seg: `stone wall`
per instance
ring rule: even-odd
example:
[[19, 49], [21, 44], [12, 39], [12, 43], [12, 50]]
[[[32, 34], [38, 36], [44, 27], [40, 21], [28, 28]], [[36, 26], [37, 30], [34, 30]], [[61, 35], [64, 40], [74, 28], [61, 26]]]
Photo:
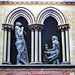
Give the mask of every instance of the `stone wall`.
[[0, 75], [75, 75], [75, 69], [73, 68], [16, 68], [18, 69], [14, 68], [6, 68], [8, 69], [4, 68], [6, 69], [0, 69]]
[[69, 38], [70, 36], [70, 56], [71, 64], [75, 64], [75, 60], [74, 62], [75, 58], [75, 5], [64, 5], [60, 4], [56, 5], [55, 4], [49, 5], [50, 4], [46, 5], [48, 4], [44, 5], [46, 4], [39, 5], [41, 4], [36, 5], [38, 4], [29, 5], [31, 4], [21, 5], [23, 4], [18, 5], [20, 4], [16, 5], [15, 3], [15, 5], [9, 4], [11, 5], [6, 4], [8, 5], [1, 5], [0, 3], [0, 65], [2, 62], [2, 58], [3, 44], [3, 35], [2, 28], [2, 24], [5, 23], [5, 20], [9, 13], [14, 9], [18, 7], [24, 7], [28, 9], [34, 14], [35, 18], [37, 17], [37, 16], [44, 8], [49, 7], [54, 7], [60, 10], [65, 16], [67, 20], [67, 23], [71, 24], [70, 25]]

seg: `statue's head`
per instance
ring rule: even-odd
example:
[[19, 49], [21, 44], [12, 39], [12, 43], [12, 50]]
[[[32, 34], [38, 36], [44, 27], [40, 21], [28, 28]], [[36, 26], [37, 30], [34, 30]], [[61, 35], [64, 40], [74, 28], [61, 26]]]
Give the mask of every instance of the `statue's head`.
[[49, 49], [48, 48], [48, 44], [45, 44], [45, 48]]
[[16, 22], [16, 26], [21, 26], [23, 24], [20, 22]]
[[58, 40], [58, 37], [56, 36], [52, 36], [52, 42], [54, 40]]

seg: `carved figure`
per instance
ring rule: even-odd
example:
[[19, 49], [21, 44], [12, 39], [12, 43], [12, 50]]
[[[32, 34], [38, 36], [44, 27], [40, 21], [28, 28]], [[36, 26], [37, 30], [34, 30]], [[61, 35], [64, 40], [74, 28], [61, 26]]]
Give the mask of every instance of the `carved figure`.
[[52, 47], [54, 48], [50, 49], [49, 49], [47, 44], [45, 44], [45, 49], [44, 53], [45, 57], [45, 61], [48, 61], [48, 63], [55, 64], [59, 64], [60, 62], [59, 61], [59, 57], [60, 49], [59, 42], [57, 36], [52, 36]]
[[23, 31], [24, 31], [24, 27], [19, 27], [23, 25], [19, 22], [16, 22], [15, 30], [15, 34], [16, 40], [15, 44], [18, 52], [17, 57], [17, 64], [21, 64], [20, 61], [24, 64], [26, 64], [28, 60], [27, 53], [26, 43], [25, 43]]

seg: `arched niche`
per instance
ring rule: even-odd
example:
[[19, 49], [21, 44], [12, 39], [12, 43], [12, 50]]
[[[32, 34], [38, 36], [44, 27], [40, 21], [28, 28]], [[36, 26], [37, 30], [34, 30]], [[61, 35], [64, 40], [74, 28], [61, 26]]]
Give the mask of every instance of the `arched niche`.
[[[26, 32], [28, 34], [26, 36], [24, 35], [25, 36], [25, 41], [26, 41], [27, 49], [28, 50], [28, 56], [29, 56], [29, 58], [30, 58], [30, 48], [32, 48], [30, 47], [31, 42], [30, 42], [31, 40], [30, 40], [30, 32], [28, 28], [28, 25], [33, 24], [35, 21], [34, 15], [31, 13], [32, 12], [27, 9], [27, 8], [24, 8], [24, 7], [19, 7], [12, 10], [7, 16], [5, 21], [5, 24], [7, 24], [7, 25], [10, 24], [10, 25], [14, 25], [14, 28], [15, 28], [15, 24], [16, 22], [21, 22], [23, 24], [24, 29]], [[11, 39], [10, 39], [11, 44], [10, 44], [11, 48], [10, 48], [10, 55], [9, 56], [10, 57], [9, 59], [12, 64], [16, 64], [16, 58], [17, 58], [17, 50], [16, 50], [15, 41], [16, 41], [16, 38], [15, 38], [15, 30], [13, 30], [11, 31]], [[9, 35], [9, 32], [7, 31], [7, 36]], [[7, 39], [10, 38], [10, 37], [7, 37]], [[7, 60], [8, 58], [6, 58]], [[7, 42], [8, 43], [8, 41]], [[7, 49], [8, 50], [8, 49]], [[7, 53], [8, 54], [8, 53]], [[30, 59], [29, 60], [30, 60]]]
[[13, 25], [16, 19], [20, 17], [21, 16], [25, 18], [28, 22], [28, 25], [33, 24], [35, 21], [34, 15], [33, 15], [31, 11], [30, 12], [27, 8], [21, 7], [20, 7], [13, 9], [7, 16], [5, 22], [7, 24], [12, 24]]
[[[30, 48], [31, 42], [30, 43], [31, 40], [30, 35], [31, 37], [30, 32], [28, 28], [28, 22], [24, 17], [20, 17], [16, 19], [14, 23], [14, 26], [16, 22], [20, 22], [24, 28], [24, 30], [26, 33], [27, 34], [24, 33], [24, 37], [26, 44], [25, 44], [27, 47], [27, 51], [29, 58], [30, 58], [30, 53], [31, 51], [30, 50], [31, 46]], [[15, 44], [16, 40], [15, 36], [15, 32], [14, 29], [11, 33], [11, 37], [12, 35], [11, 40], [11, 62], [12, 64], [16, 64], [17, 54], [17, 50]], [[13, 57], [13, 55], [14, 55], [14, 56]], [[29, 59], [29, 60], [30, 60], [30, 59]]]
[[54, 17], [57, 21], [59, 26], [60, 25], [67, 23], [67, 19], [62, 12], [58, 9], [54, 7], [48, 7], [44, 9], [38, 14], [36, 21], [36, 22], [40, 24], [44, 24], [45, 19], [50, 16]]
[[54, 17], [50, 16], [46, 18], [44, 22], [44, 26], [45, 25], [43, 30], [42, 33], [42, 49], [44, 52], [44, 48], [45, 44], [49, 44], [48, 45], [51, 50], [52, 46], [52, 36], [57, 36], [58, 38], [59, 43], [60, 41], [60, 63], [62, 60], [61, 61], [62, 57], [62, 53], [61, 42], [61, 33], [58, 29], [57, 24], [58, 26], [58, 23]]
[[[36, 23], [43, 24], [44, 26], [44, 28], [42, 32], [42, 50], [45, 50], [44, 49], [44, 44], [46, 44], [47, 43], [51, 49], [52, 44], [51, 43], [51, 37], [54, 35], [58, 37], [60, 44], [61, 51], [60, 49], [61, 54], [60, 59], [61, 59], [62, 59], [63, 55], [62, 51], [65, 49], [62, 50], [61, 45], [63, 46], [63, 44], [61, 42], [63, 38], [62, 39], [61, 33], [58, 29], [59, 24], [60, 25], [61, 25], [65, 26], [63, 25], [67, 23], [67, 19], [62, 12], [58, 9], [54, 7], [48, 7], [44, 9], [38, 14], [36, 21]], [[61, 61], [63, 60], [61, 60], [59, 60]], [[65, 39], [64, 40], [65, 42]], [[42, 52], [43, 52], [44, 51], [42, 51]]]

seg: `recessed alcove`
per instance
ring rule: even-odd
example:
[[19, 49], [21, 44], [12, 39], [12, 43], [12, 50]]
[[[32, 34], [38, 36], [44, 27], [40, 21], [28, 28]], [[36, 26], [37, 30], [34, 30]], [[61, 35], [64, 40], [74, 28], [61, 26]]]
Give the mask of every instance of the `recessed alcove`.
[[[23, 28], [24, 26], [24, 30], [27, 34], [25, 36], [25, 32], [24, 35], [25, 39], [28, 53], [29, 58], [30, 58], [30, 52], [31, 54], [30, 47], [31, 49], [30, 44], [31, 44], [30, 41], [31, 41], [30, 38], [31, 34], [30, 36], [30, 32], [28, 28], [28, 24], [27, 20], [23, 17], [20, 17], [16, 19], [14, 23], [14, 26], [16, 22], [18, 22], [22, 23]], [[12, 64], [16, 64], [17, 56], [17, 50], [15, 44], [16, 39], [15, 36], [15, 32], [16, 31], [12, 30], [11, 37], [11, 62]], [[29, 59], [29, 60], [30, 60], [31, 59]]]
[[60, 44], [60, 63], [62, 60], [62, 54], [61, 50], [62, 52], [61, 48], [62, 50], [61, 45], [61, 33], [58, 29], [58, 25], [57, 27], [58, 23], [55, 18], [54, 18], [51, 16], [49, 16], [49, 17], [45, 19], [44, 24], [44, 28], [42, 32], [42, 49], [44, 52], [44, 45], [47, 44], [48, 44], [48, 45], [51, 50], [52, 46], [52, 40], [51, 42], [52, 36], [57, 36]]

